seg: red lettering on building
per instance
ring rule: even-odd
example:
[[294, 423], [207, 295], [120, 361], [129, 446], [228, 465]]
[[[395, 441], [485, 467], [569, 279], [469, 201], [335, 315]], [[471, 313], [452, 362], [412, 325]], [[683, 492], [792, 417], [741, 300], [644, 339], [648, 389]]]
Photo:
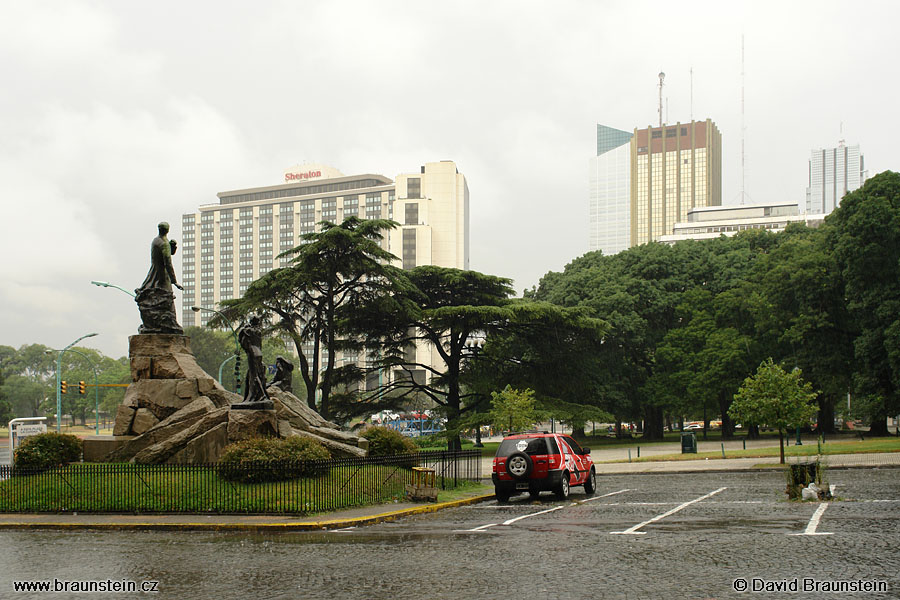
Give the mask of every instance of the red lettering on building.
[[285, 173], [285, 181], [290, 182], [290, 181], [303, 180], [321, 177], [322, 175], [321, 171], [317, 170], [315, 171], [311, 171], [296, 173]]

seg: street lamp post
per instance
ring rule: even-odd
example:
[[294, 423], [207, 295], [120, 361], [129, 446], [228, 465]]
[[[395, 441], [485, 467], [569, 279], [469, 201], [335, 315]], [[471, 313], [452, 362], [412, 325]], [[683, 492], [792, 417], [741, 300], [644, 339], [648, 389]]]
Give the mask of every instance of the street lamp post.
[[130, 291], [117, 285], [108, 282], [98, 281], [93, 281], [92, 279], [91, 284], [101, 287], [111, 287], [119, 290], [133, 297], [137, 295], [132, 291]]
[[[235, 344], [235, 350], [234, 354], [235, 362], [234, 371], [236, 386], [236, 394], [241, 395], [240, 364], [240, 348], [237, 333], [229, 319], [221, 312], [217, 310], [198, 306], [191, 306], [191, 310], [195, 312], [204, 311], [212, 312], [218, 314], [226, 324], [227, 323], [232, 332]], [[227, 360], [220, 365], [219, 380], [221, 384], [222, 380], [221, 375], [221, 369]]]
[[61, 433], [61, 421], [62, 417], [61, 400], [60, 377], [62, 355], [80, 341], [86, 338], [99, 335], [96, 333], [90, 333], [82, 336], [77, 339], [61, 350], [59, 352], [57, 356], [56, 375], [57, 416], [56, 421], [57, 433]]

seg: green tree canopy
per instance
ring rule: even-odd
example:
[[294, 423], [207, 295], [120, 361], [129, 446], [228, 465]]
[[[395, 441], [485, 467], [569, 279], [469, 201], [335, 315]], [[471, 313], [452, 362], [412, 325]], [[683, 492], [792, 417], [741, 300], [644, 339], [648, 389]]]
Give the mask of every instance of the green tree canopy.
[[[270, 271], [251, 284], [242, 298], [223, 302], [226, 312], [239, 318], [256, 312], [293, 340], [299, 359], [299, 373], [306, 387], [307, 403], [326, 418], [330, 416], [329, 399], [339, 375], [336, 364], [337, 353], [342, 351], [378, 353], [381, 349], [380, 339], [387, 333], [379, 328], [383, 320], [362, 321], [361, 314], [371, 314], [371, 307], [376, 305], [385, 313], [404, 310], [399, 303], [404, 279], [400, 270], [389, 263], [397, 258], [381, 247], [383, 232], [396, 226], [396, 222], [384, 220], [362, 220], [349, 216], [340, 225], [322, 221], [320, 231], [302, 236], [303, 243], [279, 256], [291, 258], [289, 266]], [[320, 402], [316, 407], [316, 390], [320, 391]], [[220, 325], [217, 318], [210, 321], [213, 326]]]
[[770, 358], [761, 364], [754, 375], [746, 378], [735, 396], [729, 412], [734, 419], [745, 424], [767, 425], [779, 429], [780, 447], [781, 464], [785, 463], [783, 435], [784, 431], [807, 423], [816, 414], [816, 407], [812, 403], [817, 395], [809, 382], [804, 382], [799, 368], [787, 373]]
[[857, 333], [853, 341], [854, 355], [853, 387], [857, 397], [867, 408], [873, 435], [887, 434], [886, 416], [900, 414], [900, 173], [886, 171], [871, 178], [859, 189], [844, 196], [838, 209], [826, 219], [830, 244], [843, 279], [846, 307]]

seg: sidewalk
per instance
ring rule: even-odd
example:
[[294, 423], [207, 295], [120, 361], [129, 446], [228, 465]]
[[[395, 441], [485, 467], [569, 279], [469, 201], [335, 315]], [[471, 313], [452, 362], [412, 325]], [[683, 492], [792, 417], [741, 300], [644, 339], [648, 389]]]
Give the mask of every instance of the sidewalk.
[[[190, 530], [272, 532], [338, 530], [391, 521], [406, 517], [490, 500], [494, 498], [493, 493], [476, 493], [471, 496], [447, 502], [427, 503], [398, 502], [350, 509], [314, 516], [265, 515], [157, 515], [52, 513], [34, 514], [0, 513], [0, 529], [113, 530]], [[778, 465], [778, 457], [761, 458], [713, 459], [704, 460], [631, 462], [596, 464], [598, 476], [623, 474], [672, 473], [696, 473], [720, 471], [746, 471]], [[829, 468], [861, 467], [874, 468], [900, 468], [900, 453], [874, 453], [866, 454], [826, 455], [824, 459]], [[482, 476], [490, 483], [491, 458], [482, 463]]]

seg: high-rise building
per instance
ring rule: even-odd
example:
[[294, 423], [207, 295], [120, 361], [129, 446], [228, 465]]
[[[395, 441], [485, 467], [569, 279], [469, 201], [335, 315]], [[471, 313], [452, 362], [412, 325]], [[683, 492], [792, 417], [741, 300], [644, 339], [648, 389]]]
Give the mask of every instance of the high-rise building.
[[630, 245], [638, 245], [657, 240], [663, 235], [670, 234], [675, 223], [686, 221], [688, 210], [698, 207], [721, 205], [722, 187], [721, 135], [714, 123], [709, 119], [635, 130], [631, 142], [631, 188]]
[[812, 150], [809, 165], [809, 185], [806, 190], [805, 212], [809, 214], [830, 214], [840, 203], [841, 198], [847, 193], [858, 189], [865, 181], [864, 157], [860, 152], [859, 145], [847, 146], [841, 144], [835, 148]]
[[341, 222], [350, 215], [363, 219], [387, 218], [398, 221], [402, 225], [385, 236], [384, 247], [395, 255], [405, 269], [428, 264], [465, 269], [469, 268], [469, 194], [466, 180], [452, 161], [425, 163], [418, 174], [398, 175], [396, 183], [383, 175], [365, 174], [346, 176], [337, 170], [323, 165], [299, 165], [285, 170], [282, 184], [217, 193], [218, 203], [200, 206], [198, 212], [183, 215], [181, 252], [183, 295], [182, 325], [187, 326], [205, 325], [211, 316], [208, 311], [193, 312], [192, 305], [215, 309], [222, 300], [241, 297], [251, 282], [274, 268], [286, 265], [290, 258], [275, 258], [282, 252], [298, 245], [303, 234], [317, 231], [320, 221]]
[[631, 152], [629, 143], [634, 134], [597, 124], [597, 156], [590, 159], [589, 192], [589, 251], [601, 250], [604, 255], [611, 255], [626, 249], [631, 246], [631, 196], [630, 192], [631, 160]]

